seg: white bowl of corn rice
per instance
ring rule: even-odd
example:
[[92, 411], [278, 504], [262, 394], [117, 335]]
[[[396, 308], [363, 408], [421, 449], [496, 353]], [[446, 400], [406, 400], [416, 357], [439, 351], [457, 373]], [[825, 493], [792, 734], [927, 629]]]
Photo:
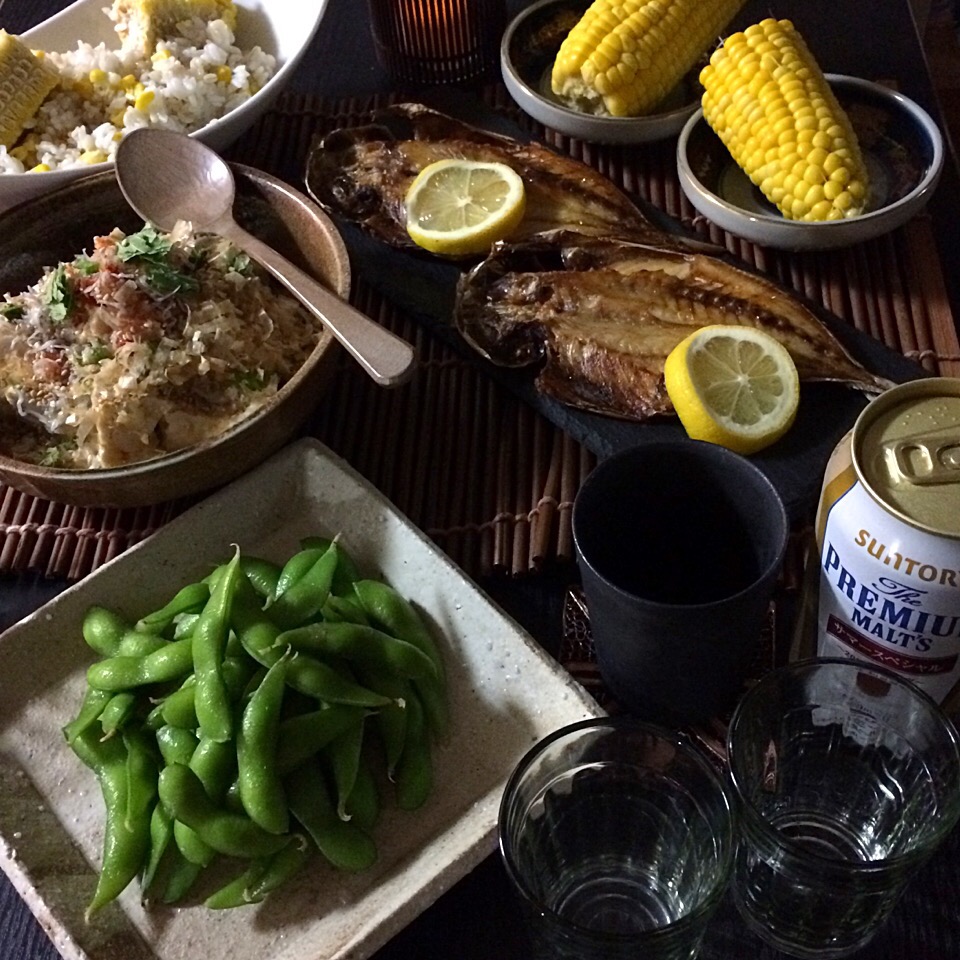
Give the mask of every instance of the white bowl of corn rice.
[[677, 154], [678, 173], [682, 189], [697, 212], [730, 233], [763, 246], [800, 251], [835, 249], [863, 242], [895, 230], [919, 212], [933, 195], [945, 161], [942, 135], [930, 115], [915, 102], [888, 87], [862, 79], [827, 73], [825, 77], [855, 131], [868, 176], [867, 202], [862, 212], [846, 218], [814, 221], [786, 218], [764, 195], [741, 168], [698, 110], [687, 122], [678, 139]]
[[59, 13], [16, 38], [0, 30], [0, 210], [110, 167], [119, 141], [127, 131], [145, 126], [158, 126], [190, 133], [217, 150], [228, 147], [269, 108], [299, 63], [320, 24], [328, 0], [115, 0], [77, 0]]

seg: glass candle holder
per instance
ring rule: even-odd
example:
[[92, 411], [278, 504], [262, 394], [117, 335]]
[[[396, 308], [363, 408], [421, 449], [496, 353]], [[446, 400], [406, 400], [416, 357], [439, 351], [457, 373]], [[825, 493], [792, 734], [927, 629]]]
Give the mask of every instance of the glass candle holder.
[[379, 57], [395, 84], [412, 87], [465, 82], [480, 79], [492, 72], [498, 62], [499, 44], [507, 23], [505, 0], [370, 0], [373, 33]]

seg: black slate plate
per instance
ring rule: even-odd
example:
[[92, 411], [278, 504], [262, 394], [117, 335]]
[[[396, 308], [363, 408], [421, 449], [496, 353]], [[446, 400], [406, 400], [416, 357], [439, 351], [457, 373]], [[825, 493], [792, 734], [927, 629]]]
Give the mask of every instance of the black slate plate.
[[[676, 417], [660, 417], [643, 423], [621, 420], [571, 408], [539, 393], [534, 384], [537, 368], [509, 369], [495, 366], [472, 349], [451, 325], [458, 277], [464, 268], [425, 255], [392, 249], [353, 225], [338, 222], [351, 257], [353, 273], [403, 311], [427, 326], [432, 332], [602, 459], [633, 445], [686, 435]], [[858, 391], [833, 384], [804, 384], [796, 423], [779, 442], [751, 457], [779, 490], [793, 521], [813, 516], [826, 463], [837, 442], [851, 427], [869, 398]], [[806, 301], [849, 352], [870, 371], [899, 383], [928, 375], [919, 365], [839, 319], [816, 303]], [[425, 103], [462, 121], [522, 140], [530, 138], [507, 118], [461, 93], [454, 101], [446, 90], [421, 98]], [[681, 225], [640, 199], [634, 198], [645, 214], [668, 232], [689, 236]], [[746, 264], [720, 253], [743, 269]]]

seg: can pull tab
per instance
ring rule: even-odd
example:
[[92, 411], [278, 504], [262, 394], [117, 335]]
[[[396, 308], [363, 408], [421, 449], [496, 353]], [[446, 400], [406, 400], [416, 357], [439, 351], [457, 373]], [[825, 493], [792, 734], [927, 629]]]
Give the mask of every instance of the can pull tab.
[[893, 441], [885, 445], [888, 464], [892, 460], [898, 479], [919, 486], [960, 482], [960, 438], [953, 433], [946, 437], [942, 431], [927, 434], [915, 435], [907, 439]]

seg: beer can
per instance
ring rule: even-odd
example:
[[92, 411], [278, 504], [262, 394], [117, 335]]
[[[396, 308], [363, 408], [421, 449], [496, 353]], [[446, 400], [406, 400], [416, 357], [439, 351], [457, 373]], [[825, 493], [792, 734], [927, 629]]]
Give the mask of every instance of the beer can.
[[932, 378], [900, 384], [874, 399], [861, 413], [851, 431], [837, 445], [826, 468], [816, 520], [819, 573], [816, 649], [819, 656], [843, 656], [878, 663], [909, 679], [939, 703], [948, 705], [960, 679], [960, 378]]

